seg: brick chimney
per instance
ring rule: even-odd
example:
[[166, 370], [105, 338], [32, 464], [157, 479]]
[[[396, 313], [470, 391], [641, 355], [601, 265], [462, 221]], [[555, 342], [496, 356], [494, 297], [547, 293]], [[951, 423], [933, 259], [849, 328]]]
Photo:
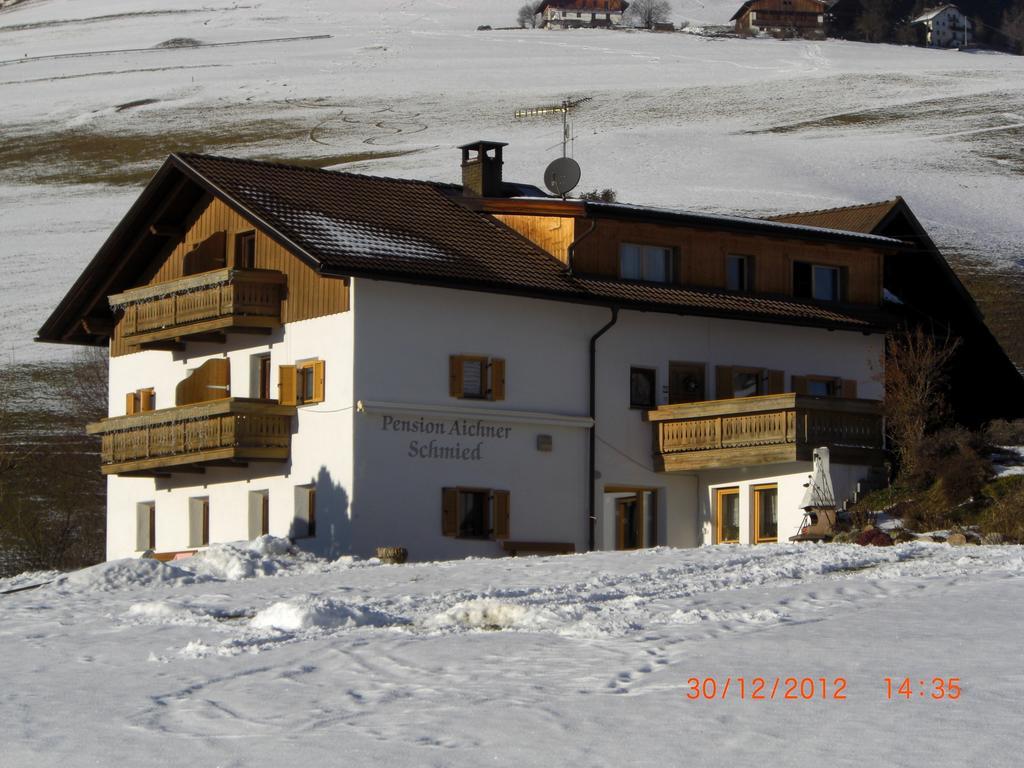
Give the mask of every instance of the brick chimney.
[[458, 147], [462, 152], [462, 164], [463, 194], [467, 196], [490, 197], [502, 197], [502, 149], [508, 143], [485, 141], [481, 140]]

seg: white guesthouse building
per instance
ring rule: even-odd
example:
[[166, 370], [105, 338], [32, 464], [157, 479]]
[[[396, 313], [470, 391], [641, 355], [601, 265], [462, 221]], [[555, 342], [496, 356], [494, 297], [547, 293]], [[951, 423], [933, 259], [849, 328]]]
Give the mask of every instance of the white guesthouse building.
[[910, 23], [919, 26], [924, 30], [924, 42], [927, 47], [942, 48], [965, 47], [973, 44], [974, 25], [972, 20], [961, 11], [956, 5], [948, 4], [926, 9]]
[[152, 551], [171, 558], [216, 542], [285, 534], [317, 553], [370, 555], [380, 546], [406, 546], [411, 559], [783, 540], [798, 532], [813, 448], [829, 446], [833, 486], [840, 503], [881, 460], [881, 385], [875, 374], [889, 317], [882, 308], [882, 260], [902, 245], [889, 237], [794, 224], [553, 198], [501, 181], [501, 144], [481, 142], [463, 147], [463, 185], [389, 179], [198, 155], [171, 155], [39, 333], [42, 340], [110, 345], [110, 417], [88, 428], [102, 437], [102, 469], [108, 478], [108, 558]]

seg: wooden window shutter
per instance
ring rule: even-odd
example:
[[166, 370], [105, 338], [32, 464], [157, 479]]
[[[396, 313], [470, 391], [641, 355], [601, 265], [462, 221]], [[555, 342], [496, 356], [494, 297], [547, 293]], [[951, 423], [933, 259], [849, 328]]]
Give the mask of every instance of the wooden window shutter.
[[322, 402], [325, 398], [325, 366], [324, 361], [318, 360], [312, 364], [312, 370], [314, 378], [313, 391], [313, 400], [316, 402]]
[[795, 375], [791, 377], [791, 383], [792, 391], [797, 394], [807, 394], [807, 377]]
[[767, 394], [782, 394], [785, 390], [785, 376], [784, 371], [778, 370], [769, 370], [767, 373]]
[[136, 405], [137, 401], [135, 392], [131, 392], [126, 394], [126, 404], [125, 409], [126, 415], [134, 415], [137, 411]]
[[733, 366], [716, 366], [716, 399], [730, 399], [734, 397]]
[[279, 403], [282, 405], [297, 405], [297, 370], [295, 365], [283, 365], [279, 367], [279, 380], [278, 384], [279, 394]]
[[493, 359], [490, 361], [491, 385], [491, 400], [498, 401], [505, 399], [505, 361], [502, 359]]
[[153, 410], [154, 408], [155, 394], [153, 389], [144, 389], [140, 391], [140, 410], [144, 412]]
[[843, 379], [841, 382], [841, 388], [840, 397], [850, 399], [857, 399], [857, 381], [850, 379]]
[[492, 498], [493, 528], [493, 537], [496, 539], [508, 539], [510, 536], [510, 493], [507, 491], [492, 491]]
[[450, 379], [449, 386], [449, 394], [453, 397], [463, 397], [463, 357], [459, 355], [450, 355], [449, 360]]
[[458, 534], [458, 490], [455, 488], [443, 488], [442, 527], [442, 535], [448, 537], [456, 537]]

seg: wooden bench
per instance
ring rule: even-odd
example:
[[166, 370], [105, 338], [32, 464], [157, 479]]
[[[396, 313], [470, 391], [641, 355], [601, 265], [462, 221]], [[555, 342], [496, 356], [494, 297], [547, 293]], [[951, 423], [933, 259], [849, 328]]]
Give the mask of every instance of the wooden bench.
[[554, 542], [503, 541], [502, 546], [506, 553], [512, 556], [529, 555], [543, 555], [572, 554], [576, 552], [574, 543]]

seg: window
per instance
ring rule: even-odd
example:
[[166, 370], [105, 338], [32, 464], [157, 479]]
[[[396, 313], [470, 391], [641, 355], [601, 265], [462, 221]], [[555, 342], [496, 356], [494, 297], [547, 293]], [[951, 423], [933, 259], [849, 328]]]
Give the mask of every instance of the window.
[[155, 526], [155, 502], [141, 502], [136, 505], [136, 551], [156, 550]]
[[705, 363], [695, 363], [669, 362], [669, 404], [692, 402], [697, 402], [705, 400]]
[[841, 378], [816, 375], [792, 376], [792, 389], [795, 393], [821, 397], [831, 397], [856, 399], [857, 395], [857, 380], [846, 380]]
[[779, 370], [771, 370], [763, 368], [738, 366], [716, 366], [716, 399], [726, 399], [777, 394], [781, 394], [784, 390], [784, 372]]
[[726, 289], [732, 291], [749, 291], [751, 288], [751, 264], [752, 260], [748, 256], [740, 255], [728, 255], [726, 258]]
[[664, 283], [671, 283], [672, 249], [667, 247], [622, 243], [619, 248], [620, 262], [620, 278], [627, 280], [631, 280]]
[[251, 381], [250, 390], [252, 397], [267, 400], [271, 399], [271, 358], [269, 353], [250, 356], [250, 377]]
[[155, 410], [155, 390], [152, 388], [144, 388], [126, 394], [126, 415], [134, 415], [142, 412]]
[[812, 272], [812, 297], [817, 300], [830, 301], [838, 301], [840, 297], [840, 272], [839, 268], [814, 265]]
[[208, 497], [194, 497], [189, 499], [189, 547], [207, 546], [210, 541], [210, 510]]
[[630, 372], [630, 408], [651, 409], [656, 407], [656, 373], [655, 369], [631, 367]]
[[473, 355], [450, 355], [449, 360], [449, 395], [461, 399], [483, 399], [498, 401], [505, 399], [505, 360]]
[[183, 274], [187, 276], [225, 268], [227, 266], [226, 259], [226, 232], [222, 230], [214, 233], [199, 243], [193, 244], [190, 250], [183, 256]]
[[793, 292], [795, 296], [823, 301], [838, 301], [843, 298], [844, 288], [844, 268], [799, 262], [793, 262]]
[[295, 487], [295, 510], [289, 538], [295, 539], [304, 538], [314, 538], [316, 534], [316, 491], [314, 485], [301, 485]]
[[778, 541], [778, 487], [774, 485], [762, 485], [753, 487], [754, 509], [754, 519], [755, 543], [770, 542]]
[[325, 398], [325, 363], [320, 360], [309, 360], [300, 362], [295, 365], [285, 365], [279, 367], [279, 402], [283, 405], [299, 405], [323, 402]]
[[619, 550], [639, 549], [645, 546], [658, 546], [658, 538], [657, 492], [653, 489], [638, 489], [626, 487], [606, 486], [604, 499], [605, 505], [613, 504], [615, 513], [614, 521], [615, 529], [615, 548]]
[[227, 357], [209, 359], [197, 368], [189, 370], [187, 377], [177, 384], [175, 392], [175, 403], [179, 406], [228, 398], [231, 396], [230, 379], [230, 363]]
[[508, 491], [485, 489], [453, 487], [443, 489], [442, 510], [442, 534], [447, 537], [477, 539], [508, 539], [510, 530], [510, 495]]
[[250, 270], [255, 269], [256, 241], [255, 231], [238, 233], [235, 237], [235, 267], [239, 269], [245, 269]]
[[261, 536], [269, 534], [269, 491], [265, 490], [249, 491], [248, 498], [248, 523], [247, 534], [249, 541]]
[[739, 543], [739, 488], [724, 488], [716, 490], [716, 526], [715, 543]]

